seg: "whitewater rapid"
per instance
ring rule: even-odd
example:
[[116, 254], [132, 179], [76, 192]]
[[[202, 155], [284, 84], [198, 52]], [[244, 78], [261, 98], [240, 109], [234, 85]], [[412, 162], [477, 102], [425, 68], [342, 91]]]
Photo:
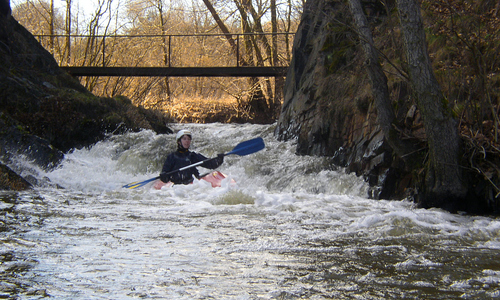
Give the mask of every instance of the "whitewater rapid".
[[500, 220], [496, 218], [451, 214], [438, 209], [418, 209], [409, 201], [367, 200], [369, 188], [363, 179], [334, 166], [328, 158], [295, 155], [295, 142], [277, 142], [273, 135], [274, 125], [198, 124], [171, 124], [174, 129], [190, 129], [193, 133], [192, 149], [209, 157], [228, 152], [240, 142], [257, 137], [264, 138], [266, 149], [246, 156], [227, 156], [219, 170], [229, 176], [220, 188], [213, 188], [203, 181], [156, 190], [148, 186], [134, 190], [121, 188], [125, 184], [158, 176], [166, 155], [175, 149], [174, 135], [158, 135], [150, 131], [113, 136], [87, 149], [75, 150], [68, 154], [59, 168], [47, 173], [21, 159], [12, 167], [38, 179], [41, 184], [31, 192], [0, 192], [3, 228], [1, 232], [2, 278], [0, 294], [25, 299], [49, 296], [56, 299], [298, 299], [385, 299], [390, 298], [425, 299], [500, 298]]

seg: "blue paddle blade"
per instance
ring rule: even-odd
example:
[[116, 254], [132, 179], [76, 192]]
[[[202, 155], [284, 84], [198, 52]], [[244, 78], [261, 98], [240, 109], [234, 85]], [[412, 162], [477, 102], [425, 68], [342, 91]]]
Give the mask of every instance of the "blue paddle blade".
[[236, 154], [237, 155], [242, 156], [254, 153], [259, 151], [265, 148], [264, 140], [260, 137], [251, 140], [245, 141], [240, 143], [231, 151], [225, 154], [226, 155]]

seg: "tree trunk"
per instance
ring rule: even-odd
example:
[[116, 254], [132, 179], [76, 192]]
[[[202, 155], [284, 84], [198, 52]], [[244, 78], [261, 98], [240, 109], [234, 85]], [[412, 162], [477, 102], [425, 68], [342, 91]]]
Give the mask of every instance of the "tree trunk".
[[[271, 13], [272, 37], [272, 66], [278, 66], [279, 62], [278, 55], [278, 43], [277, 34], [278, 28], [276, 0], [271, 0], [270, 5]], [[283, 76], [275, 76], [275, 87], [272, 107], [274, 116], [278, 116], [281, 105], [281, 101], [283, 98], [284, 80]]]
[[66, 64], [69, 65], [71, 64], [70, 59], [71, 61], [71, 35], [72, 23], [71, 16], [72, 18], [71, 9], [71, 1], [73, 0], [66, 0], [66, 12], [65, 29], [67, 37], [66, 38], [66, 50], [65, 48], [66, 54]]
[[412, 157], [407, 154], [415, 151], [414, 146], [408, 141], [401, 140], [395, 129], [395, 113], [391, 102], [389, 89], [387, 84], [388, 80], [380, 63], [378, 50], [375, 47], [370, 27], [362, 7], [360, 0], [349, 0], [349, 6], [354, 19], [356, 28], [365, 57], [365, 63], [371, 84], [372, 93], [377, 111], [377, 120], [384, 134], [385, 139], [400, 158], [406, 161]]
[[220, 18], [218, 14], [209, 0], [203, 0], [204, 3], [208, 10], [209, 10], [221, 31], [223, 32], [226, 38], [226, 39], [231, 46], [236, 56], [237, 54], [237, 59], [240, 64], [245, 66], [248, 65], [238, 52], [238, 48], [235, 41], [227, 28], [224, 23]]
[[[162, 36], [162, 47], [164, 59], [164, 66], [169, 67], [170, 67], [169, 63], [170, 59], [168, 53], [169, 55], [169, 50], [170, 44], [167, 39], [166, 34], [166, 22], [164, 18], [163, 4], [162, 0], [159, 0], [157, 4], [158, 14], [159, 12], [160, 24], [160, 28]], [[168, 76], [165, 76], [164, 80], [166, 97], [168, 103], [171, 99], [171, 94], [169, 78]], [[167, 44], [169, 45], [167, 48]]]
[[[286, 23], [286, 27], [285, 31], [288, 33], [290, 33], [291, 29], [291, 23], [292, 5], [291, 0], [287, 0], [288, 14], [287, 12]], [[286, 56], [286, 60], [289, 61], [291, 60], [291, 52], [289, 44], [290, 44], [289, 40], [289, 36], [287, 33], [285, 36]]]
[[[243, 39], [243, 43], [245, 52], [245, 57], [244, 55], [245, 60], [250, 66], [254, 66], [253, 52], [252, 41], [252, 36], [248, 35], [243, 35], [241, 38]], [[242, 33], [252, 33], [249, 21], [248, 16], [243, 6], [238, 4], [236, 0], [236, 4], [240, 13], [241, 19], [241, 27]]]
[[465, 196], [466, 190], [462, 181], [462, 176], [459, 163], [460, 142], [456, 120], [452, 116], [451, 111], [433, 72], [427, 47], [420, 9], [415, 0], [396, 0], [404, 41], [411, 83], [417, 98], [417, 105], [422, 115], [427, 137], [429, 149], [429, 161], [426, 167], [425, 185], [421, 194], [420, 204], [424, 207], [439, 207], [451, 210], [456, 210]]
[[391, 103], [387, 83], [387, 79], [379, 62], [379, 55], [373, 44], [372, 34], [362, 8], [360, 0], [349, 0], [349, 4], [351, 12], [354, 18], [360, 40], [365, 56], [365, 63], [371, 83], [372, 92], [377, 109], [377, 118], [387, 140], [389, 140], [391, 125], [395, 118], [395, 115]]
[[[262, 80], [260, 81], [255, 78], [255, 82], [259, 84], [254, 86], [257, 88], [251, 98], [251, 101], [263, 101], [266, 103], [250, 103], [250, 106], [255, 110], [254, 115], [263, 120], [270, 120], [275, 118], [277, 114], [276, 113], [278, 105], [275, 102], [275, 98], [273, 95], [273, 91], [269, 80]], [[264, 66], [264, 58], [261, 50], [258, 45], [257, 40], [261, 42], [266, 53], [266, 57], [272, 61], [272, 48], [265, 34], [261, 34], [257, 38], [253, 40], [255, 57], [257, 66]], [[251, 0], [245, 0], [241, 2], [243, 7], [242, 9], [250, 13], [254, 21], [253, 30], [259, 33], [264, 33], [264, 31], [261, 22], [261, 16], [255, 9]], [[267, 92], [267, 97], [264, 92], [264, 88]], [[239, 1], [235, 1], [236, 4]]]
[[50, 5], [50, 16], [49, 33], [50, 31], [49, 45], [51, 53], [54, 53], [54, 33], [55, 35], [54, 28], [54, 24], [55, 18], [54, 13], [55, 15], [54, 6], [54, 0], [51, 0]]

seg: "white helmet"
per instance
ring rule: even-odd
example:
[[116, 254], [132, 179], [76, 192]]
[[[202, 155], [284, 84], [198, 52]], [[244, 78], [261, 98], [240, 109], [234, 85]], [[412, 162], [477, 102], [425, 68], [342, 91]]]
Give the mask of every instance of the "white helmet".
[[182, 130], [178, 131], [178, 132], [176, 136], [176, 139], [177, 141], [183, 137], [181, 136], [188, 135], [190, 137], [192, 137], [191, 131], [187, 130]]

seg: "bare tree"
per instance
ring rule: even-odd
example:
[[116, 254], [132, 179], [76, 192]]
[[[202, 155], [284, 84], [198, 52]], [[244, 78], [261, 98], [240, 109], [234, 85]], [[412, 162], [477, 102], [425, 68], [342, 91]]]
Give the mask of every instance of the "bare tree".
[[[238, 48], [236, 42], [232, 36], [229, 30], [222, 20], [209, 0], [203, 0], [203, 1], [207, 8], [209, 10], [221, 31], [223, 32], [226, 38], [226, 39], [231, 46], [235, 54], [238, 54]], [[247, 62], [241, 57], [237, 57], [237, 60], [243, 65], [247, 65]]]
[[70, 63], [71, 55], [71, 39], [72, 27], [71, 29], [72, 23], [71, 5], [72, 0], [66, 0], [66, 7], [65, 28], [65, 32], [67, 36], [66, 39], [66, 45], [65, 49], [66, 57], [66, 63], [68, 64]]
[[[169, 53], [168, 38], [166, 37], [167, 29], [166, 31], [166, 26], [165, 13], [163, 9], [163, 1], [161, 0], [157, 0], [157, 3], [156, 8], [157, 6], [160, 22], [160, 29], [162, 36], [163, 43], [162, 46], [163, 51], [164, 63], [165, 66], [169, 66], [169, 60], [170, 62]], [[171, 92], [170, 88], [169, 77], [165, 77], [164, 79], [165, 87], [166, 91], [167, 101], [170, 100], [171, 96]]]
[[379, 62], [379, 57], [378, 52], [374, 45], [371, 29], [365, 16], [363, 10], [360, 0], [349, 0], [349, 7], [354, 18], [356, 27], [365, 56], [365, 63], [371, 83], [372, 92], [377, 108], [377, 118], [387, 140], [392, 144], [393, 148], [398, 149], [392, 142], [391, 136], [392, 124], [395, 118], [395, 117], [390, 98], [387, 82], [387, 78]]
[[49, 40], [49, 46], [51, 50], [52, 54], [54, 51], [54, 36], [55, 32], [54, 28], [55, 16], [54, 5], [54, 1], [52, 0], [50, 2], [50, 8], [49, 19], [50, 17], [49, 32], [50, 35]]
[[[433, 72], [429, 56], [419, 8], [414, 0], [397, 0], [397, 4], [402, 31], [405, 44], [406, 57], [410, 71], [409, 79], [416, 95], [418, 107], [423, 117], [429, 148], [429, 163], [426, 167], [426, 178], [421, 194], [425, 196], [421, 200], [423, 206], [433, 206], [442, 207], [452, 199], [455, 203], [463, 198], [465, 194], [459, 163], [459, 148], [460, 150], [457, 122], [453, 119], [451, 110], [448, 106]], [[379, 53], [374, 44], [370, 28], [362, 8], [360, 0], [349, 0], [349, 7], [354, 18], [356, 27], [365, 56], [365, 63], [371, 83], [372, 92], [377, 109], [377, 118], [386, 139], [400, 157], [404, 158], [406, 153], [409, 153], [411, 146], [397, 139], [394, 129], [395, 116], [391, 102], [387, 85], [387, 79], [379, 62]]]
[[[277, 36], [278, 28], [277, 11], [276, 0], [271, 0], [270, 6], [271, 14], [271, 20], [272, 34], [273, 32], [272, 39], [272, 66], [279, 66], [278, 47], [278, 40]], [[278, 115], [281, 102], [284, 96], [283, 94], [284, 84], [284, 76], [276, 76], [275, 79], [275, 90], [273, 107], [277, 111], [273, 112]]]
[[[239, 55], [238, 59], [241, 65], [253, 65], [264, 66], [264, 60], [267, 59], [271, 62], [271, 47], [265, 35], [259, 35], [256, 41], [253, 37], [247, 35], [243, 35], [246, 56], [244, 58], [239, 54], [237, 46], [227, 27], [222, 20], [209, 0], [203, 0], [203, 1], [211, 13], [219, 27], [232, 47], [234, 52]], [[260, 81], [256, 78], [248, 78], [250, 90], [247, 100], [243, 101], [239, 100], [240, 104], [251, 112], [256, 118], [264, 120], [272, 120], [276, 105], [269, 80]], [[258, 11], [254, 8], [251, 0], [233, 0], [240, 14], [241, 27], [242, 33], [248, 33], [255, 32], [264, 33], [261, 22], [263, 10], [259, 7]], [[263, 56], [262, 49], [267, 53], [266, 58]], [[261, 40], [262, 48], [258, 44], [257, 40]], [[267, 90], [267, 98], [263, 90], [263, 88]], [[248, 15], [252, 16], [252, 23]]]
[[456, 120], [452, 117], [452, 113], [437, 81], [434, 74], [427, 48], [427, 44], [419, 6], [414, 0], [396, 0], [403, 36], [411, 83], [416, 94], [418, 107], [423, 117], [429, 148], [429, 163], [426, 169], [424, 198], [422, 205], [427, 206], [443, 207], [449, 203], [456, 204], [465, 197], [466, 190], [462, 181], [462, 174], [459, 163], [460, 140]]
[[53, 2], [51, 2], [40, 0], [29, 0], [14, 7], [13, 16], [28, 29], [33, 35], [47, 35], [43, 37], [39, 37], [41, 44], [55, 56], [56, 60], [61, 61], [64, 56], [64, 45], [60, 44], [58, 39], [54, 37], [55, 34], [59, 34], [63, 32], [63, 19], [59, 13], [57, 8], [53, 6]]
[[[109, 33], [111, 23], [113, 19], [112, 16], [111, 11], [113, 0], [99, 0], [95, 11], [87, 28], [89, 36], [84, 50], [85, 56], [82, 65], [97, 65], [106, 66], [107, 60], [111, 58], [110, 53], [113, 51], [108, 51], [108, 57], [106, 57], [106, 42], [105, 37], [99, 37], [99, 35], [104, 36]], [[98, 82], [98, 77], [88, 77], [84, 79], [84, 85], [89, 91], [93, 91]], [[102, 24], [104, 21], [104, 28]]]
[[[236, 63], [242, 66], [271, 65], [286, 56], [271, 52], [281, 47], [283, 42], [280, 34], [278, 39], [271, 34], [285, 28], [281, 24], [279, 4], [274, 2], [274, 24], [271, 28], [268, 16], [262, 17], [270, 11], [269, 2], [245, 0], [244, 6], [237, 0], [212, 1], [208, 0], [200, 1], [193, 0], [191, 7], [182, 1], [146, 0], [127, 1], [127, 26], [119, 26], [115, 0], [96, 0], [95, 10], [91, 15], [84, 16], [85, 24], [77, 19], [81, 16], [74, 8], [74, 0], [65, 0], [65, 15], [58, 16], [58, 2], [53, 0], [26, 0], [25, 24], [33, 21], [33, 34], [47, 34], [52, 32], [66, 36], [53, 39], [54, 48], [52, 53], [61, 64], [65, 62], [70, 65], [84, 66], [216, 66]], [[273, 97], [272, 80], [222, 77], [212, 78], [166, 78], [152, 77], [148, 78], [112, 77], [85, 77], [81, 79], [83, 85], [96, 94], [104, 96], [114, 96], [121, 93], [130, 97], [137, 104], [152, 106], [165, 106], [164, 99], [196, 96], [225, 97], [229, 95], [241, 100], [242, 106], [249, 108], [248, 100], [263, 100], [259, 107], [253, 107], [257, 111], [271, 111]], [[255, 38], [240, 33], [264, 32], [265, 27], [267, 36]], [[45, 47], [52, 51], [49, 38], [40, 38]], [[207, 36], [186, 37], [181, 34], [207, 33]], [[223, 32], [224, 45], [220, 44], [221, 37], [210, 34]], [[112, 35], [116, 34], [135, 35], [129, 38]], [[51, 3], [54, 4], [52, 22], [51, 21]], [[289, 0], [291, 4], [296, 4], [299, 0]], [[89, 36], [84, 38], [77, 38], [80, 34]], [[286, 17], [292, 15], [281, 11]], [[289, 41], [283, 48], [290, 46]], [[241, 6], [239, 10], [235, 3]]]

